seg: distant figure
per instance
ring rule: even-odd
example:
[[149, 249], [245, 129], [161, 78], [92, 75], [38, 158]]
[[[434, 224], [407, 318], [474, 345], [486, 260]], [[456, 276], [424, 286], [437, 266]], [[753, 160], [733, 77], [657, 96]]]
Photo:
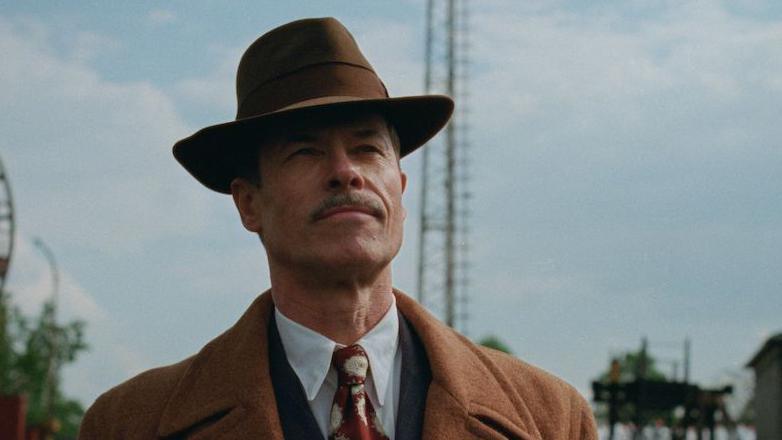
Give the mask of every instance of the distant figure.
[[87, 412], [80, 432], [80, 439], [420, 439], [502, 438], [550, 440], [597, 439], [596, 429], [589, 405], [573, 388], [562, 381], [509, 355], [476, 345], [435, 319], [410, 297], [392, 287], [391, 262], [400, 249], [406, 213], [401, 200], [408, 180], [398, 161], [425, 143], [448, 122], [454, 107], [448, 96], [389, 97], [385, 87], [345, 27], [333, 17], [292, 21], [261, 36], [247, 49], [239, 65], [237, 79], [238, 113], [235, 121], [208, 127], [174, 144], [174, 156], [196, 179], [212, 190], [231, 195], [245, 229], [259, 236], [268, 258], [271, 288], [257, 298], [237, 323], [194, 355], [176, 364], [147, 371], [102, 394]]

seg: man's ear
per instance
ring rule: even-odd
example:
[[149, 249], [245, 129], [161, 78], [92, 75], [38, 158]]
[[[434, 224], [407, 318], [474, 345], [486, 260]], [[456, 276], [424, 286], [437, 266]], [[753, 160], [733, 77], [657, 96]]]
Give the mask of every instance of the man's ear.
[[261, 233], [261, 212], [259, 200], [260, 195], [259, 191], [259, 187], [242, 178], [234, 178], [231, 182], [230, 187], [232, 197], [241, 219], [243, 225], [249, 232]]
[[[404, 194], [406, 188], [407, 182], [407, 176], [404, 172], [400, 171], [401, 187], [401, 192]], [[407, 211], [403, 204], [402, 206], [401, 204], [402, 213], [403, 217], [401, 218], [406, 219], [407, 217]]]

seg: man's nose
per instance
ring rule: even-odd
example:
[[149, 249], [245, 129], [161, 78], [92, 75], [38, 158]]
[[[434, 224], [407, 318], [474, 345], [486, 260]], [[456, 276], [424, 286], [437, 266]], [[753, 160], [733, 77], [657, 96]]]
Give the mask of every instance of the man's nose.
[[348, 154], [343, 151], [333, 153], [329, 159], [330, 173], [328, 184], [328, 188], [332, 190], [343, 190], [348, 188], [355, 189], [362, 189], [364, 184], [364, 179], [357, 165], [353, 162]]

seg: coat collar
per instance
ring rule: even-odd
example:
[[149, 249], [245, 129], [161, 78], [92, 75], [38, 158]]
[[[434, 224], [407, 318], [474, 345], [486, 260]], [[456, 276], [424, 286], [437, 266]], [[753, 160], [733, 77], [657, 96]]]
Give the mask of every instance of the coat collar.
[[537, 440], [541, 438], [528, 407], [515, 391], [515, 387], [507, 381], [506, 376], [485, 353], [464, 337], [435, 318], [415, 301], [401, 292], [395, 291], [398, 308], [415, 330], [424, 345], [432, 373], [432, 381], [427, 399], [423, 438], [432, 439], [465, 438], [465, 429], [475, 435], [491, 431], [503, 434], [507, 437], [529, 440]]
[[257, 433], [255, 437], [266, 432], [266, 438], [283, 439], [282, 431], [277, 412], [273, 389], [269, 373], [268, 338], [268, 320], [274, 308], [269, 290], [256, 299], [235, 325], [206, 345], [193, 359], [174, 391], [163, 413], [158, 431], [160, 438], [183, 432], [191, 432], [205, 421], [217, 420], [205, 427], [203, 438], [242, 438], [228, 435], [231, 432]]
[[[269, 371], [268, 338], [267, 328], [274, 304], [268, 290], [256, 299], [235, 325], [209, 343], [193, 358], [174, 391], [163, 413], [158, 431], [160, 438], [183, 432], [196, 433], [205, 438], [258, 438], [283, 439]], [[414, 329], [425, 348], [432, 373], [424, 421], [424, 438], [463, 438], [467, 429], [474, 435], [488, 430], [527, 440], [541, 439], [527, 407], [492, 361], [469, 341], [440, 322], [404, 293], [395, 290], [397, 307]]]

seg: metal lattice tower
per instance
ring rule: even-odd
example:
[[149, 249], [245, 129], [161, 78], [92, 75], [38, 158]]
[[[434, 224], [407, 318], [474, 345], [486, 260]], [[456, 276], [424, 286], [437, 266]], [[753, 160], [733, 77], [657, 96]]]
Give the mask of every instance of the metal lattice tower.
[[429, 93], [445, 94], [453, 97], [456, 103], [455, 113], [443, 132], [422, 149], [422, 180], [418, 264], [418, 300], [450, 326], [466, 332], [469, 280], [468, 276], [469, 228], [469, 168], [470, 158], [468, 116], [468, 44], [469, 26], [467, 0], [427, 0], [427, 13], [425, 91]]

